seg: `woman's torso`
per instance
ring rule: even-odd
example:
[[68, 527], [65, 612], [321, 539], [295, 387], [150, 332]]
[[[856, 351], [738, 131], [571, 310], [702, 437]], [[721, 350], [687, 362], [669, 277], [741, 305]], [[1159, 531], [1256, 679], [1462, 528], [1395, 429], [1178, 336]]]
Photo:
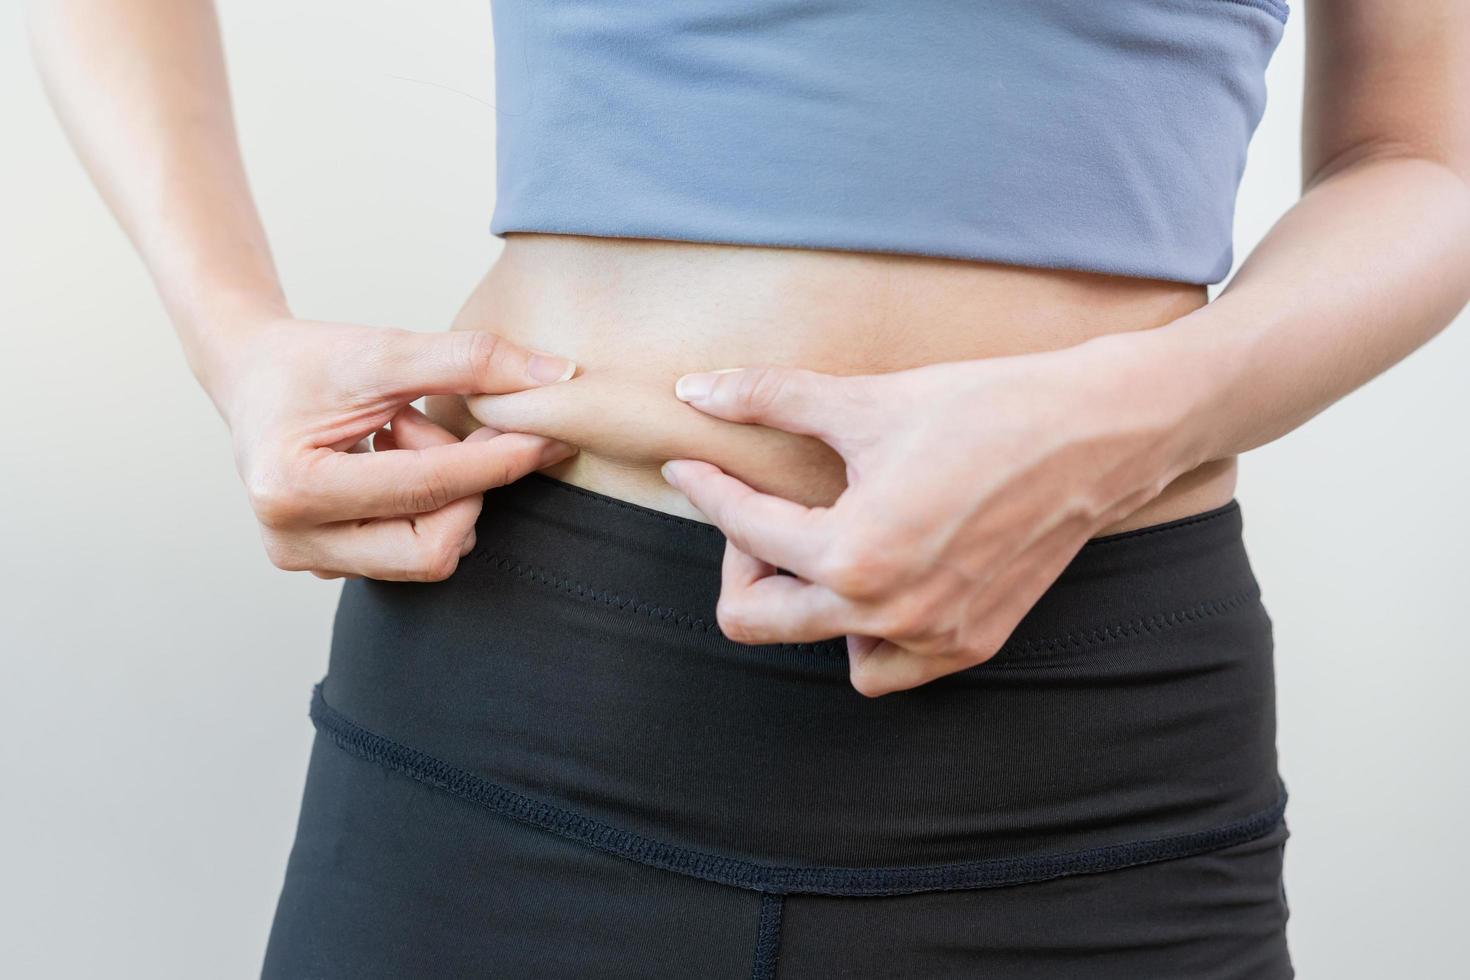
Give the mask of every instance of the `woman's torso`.
[[[664, 460], [685, 457], [705, 459], [762, 490], [812, 504], [830, 503], [845, 486], [844, 466], [834, 452], [815, 440], [709, 418], [674, 398], [673, 381], [684, 372], [763, 364], [789, 365], [838, 374], [883, 373], [931, 363], [1021, 354], [1067, 347], [1098, 335], [1157, 327], [1205, 303], [1204, 286], [915, 256], [538, 234], [509, 234], [505, 249], [456, 317], [454, 329], [481, 329], [578, 361], [578, 373], [570, 382], [514, 394], [471, 398], [469, 404], [479, 423], [556, 437], [580, 447], [579, 455], [547, 472], [563, 481], [666, 512], [701, 517], [658, 473]], [[1213, 461], [1176, 480], [1159, 497], [1099, 533], [1110, 533], [1197, 513], [1227, 502], [1235, 492], [1235, 460]], [[474, 424], [448, 400], [435, 399], [430, 413], [461, 430]]]

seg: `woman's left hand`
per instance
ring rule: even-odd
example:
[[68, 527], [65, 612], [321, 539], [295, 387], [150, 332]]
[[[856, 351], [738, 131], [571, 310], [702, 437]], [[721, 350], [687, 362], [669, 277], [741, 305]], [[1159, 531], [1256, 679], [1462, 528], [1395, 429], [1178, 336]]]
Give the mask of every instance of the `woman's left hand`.
[[728, 537], [717, 622], [727, 637], [745, 643], [807, 642], [846, 634], [852, 686], [869, 697], [911, 688], [988, 660], [1090, 537], [1158, 495], [1172, 480], [1205, 461], [1190, 436], [1198, 398], [1184, 374], [1148, 363], [1133, 333], [1104, 337], [1058, 351], [934, 365], [889, 374], [841, 377], [786, 367], [756, 367], [683, 376], [675, 391], [682, 400], [712, 416], [814, 436], [831, 445], [847, 463], [848, 487], [832, 506], [811, 508], [757, 491], [707, 462], [680, 458], [664, 465], [664, 476]]

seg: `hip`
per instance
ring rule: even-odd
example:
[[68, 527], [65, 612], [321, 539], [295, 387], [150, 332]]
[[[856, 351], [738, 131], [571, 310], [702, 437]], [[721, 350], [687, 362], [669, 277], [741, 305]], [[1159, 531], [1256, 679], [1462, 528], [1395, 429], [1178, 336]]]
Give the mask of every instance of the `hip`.
[[535, 476], [488, 494], [475, 549], [449, 581], [431, 585], [353, 581], [344, 586], [329, 669], [314, 706], [317, 725], [345, 747], [427, 773], [452, 772], [454, 786], [537, 812], [561, 834], [575, 827], [598, 847], [617, 840], [698, 876], [753, 888], [858, 895], [991, 886], [1169, 859], [1262, 835], [1281, 821], [1286, 797], [1276, 767], [1272, 628], [1242, 543], [1240, 507], [1235, 502], [1194, 517], [1089, 541], [991, 661], [909, 691], [869, 700], [850, 689], [842, 641], [745, 647], [725, 639], [714, 623], [723, 537], [712, 527]]

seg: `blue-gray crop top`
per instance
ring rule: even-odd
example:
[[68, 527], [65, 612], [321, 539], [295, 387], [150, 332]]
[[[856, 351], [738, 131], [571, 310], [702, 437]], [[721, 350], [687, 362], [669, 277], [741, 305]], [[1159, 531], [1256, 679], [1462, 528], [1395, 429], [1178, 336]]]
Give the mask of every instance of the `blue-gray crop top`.
[[919, 254], [1200, 283], [1220, 282], [1232, 267], [1232, 213], [1249, 142], [1265, 106], [1264, 70], [1283, 32], [1288, 7], [1278, 0], [493, 0], [497, 94], [497, 199], [490, 230], [497, 235], [518, 231]]

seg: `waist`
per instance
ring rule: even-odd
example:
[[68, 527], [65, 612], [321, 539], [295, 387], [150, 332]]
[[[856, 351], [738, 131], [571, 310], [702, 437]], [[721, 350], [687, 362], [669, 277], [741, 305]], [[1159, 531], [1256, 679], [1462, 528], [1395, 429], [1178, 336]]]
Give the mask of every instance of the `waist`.
[[[463, 430], [478, 424], [551, 436], [581, 447], [580, 455], [547, 472], [562, 481], [680, 516], [702, 519], [660, 476], [657, 468], [669, 458], [689, 456], [708, 460], [757, 488], [811, 505], [830, 504], [845, 486], [845, 467], [833, 451], [815, 439], [715, 420], [676, 400], [672, 384], [684, 372], [763, 364], [784, 364], [837, 374], [881, 373], [941, 362], [1030, 353], [1070, 346], [1103, 334], [1158, 327], [1204, 304], [1203, 286], [903, 255], [517, 234], [466, 302], [454, 324], [456, 329], [483, 329], [578, 361], [578, 376], [563, 384], [514, 394], [470, 397], [453, 427]], [[1226, 503], [1234, 492], [1235, 462], [1223, 459], [1182, 477], [1159, 497], [1100, 533], [1112, 533], [1203, 511]], [[430, 412], [454, 424], [455, 407], [435, 399]]]

